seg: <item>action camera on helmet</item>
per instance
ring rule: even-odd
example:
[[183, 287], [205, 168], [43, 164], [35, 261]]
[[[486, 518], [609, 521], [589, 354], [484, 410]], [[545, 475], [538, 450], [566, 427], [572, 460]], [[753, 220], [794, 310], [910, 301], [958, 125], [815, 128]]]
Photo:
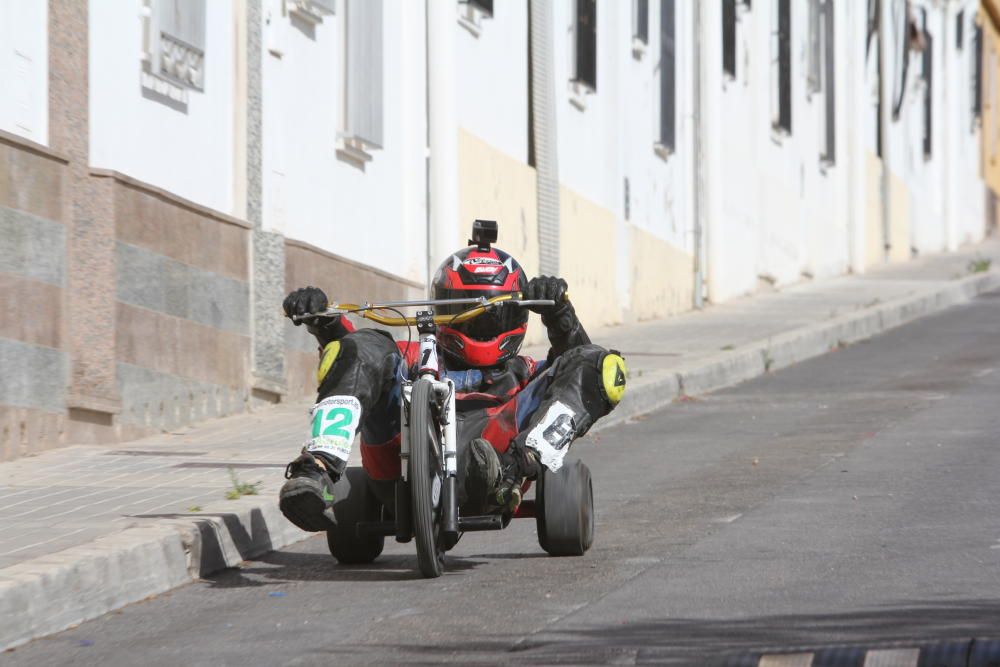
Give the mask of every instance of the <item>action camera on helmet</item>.
[[498, 237], [498, 225], [496, 221], [490, 220], [483, 220], [477, 219], [473, 223], [472, 237], [469, 242], [469, 245], [476, 245], [480, 250], [484, 251], [489, 250], [491, 244], [496, 242]]

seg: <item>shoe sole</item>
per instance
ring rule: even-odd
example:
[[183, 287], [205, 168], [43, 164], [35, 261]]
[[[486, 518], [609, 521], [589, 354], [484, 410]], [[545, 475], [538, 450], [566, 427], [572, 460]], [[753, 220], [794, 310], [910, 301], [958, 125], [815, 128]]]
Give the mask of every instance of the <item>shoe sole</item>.
[[323, 532], [336, 527], [324, 513], [329, 509], [327, 504], [311, 485], [293, 486], [290, 489], [288, 483], [282, 490], [279, 507], [284, 516], [300, 529], [311, 532]]

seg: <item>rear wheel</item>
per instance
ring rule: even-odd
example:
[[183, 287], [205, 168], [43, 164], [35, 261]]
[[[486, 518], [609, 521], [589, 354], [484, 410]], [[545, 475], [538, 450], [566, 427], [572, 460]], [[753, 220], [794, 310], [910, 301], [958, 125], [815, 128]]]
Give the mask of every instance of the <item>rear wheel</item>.
[[382, 506], [370, 489], [368, 474], [362, 468], [352, 467], [346, 469], [345, 473], [334, 486], [333, 493], [336, 500], [333, 506], [333, 510], [336, 520], [336, 527], [327, 530], [327, 541], [330, 552], [341, 564], [360, 564], [373, 562], [381, 553], [384, 546], [384, 537], [377, 535], [358, 536], [357, 531], [358, 522], [378, 521], [381, 517]]
[[536, 517], [539, 544], [550, 556], [581, 556], [592, 546], [594, 531], [593, 489], [589, 468], [579, 460], [567, 460], [557, 473], [544, 468], [538, 478]]
[[443, 543], [441, 536], [442, 458], [440, 430], [432, 415], [433, 387], [431, 380], [421, 379], [414, 383], [411, 398], [409, 432], [409, 483], [413, 516], [413, 531], [417, 549], [418, 565], [423, 576], [430, 578], [442, 576], [443, 570]]

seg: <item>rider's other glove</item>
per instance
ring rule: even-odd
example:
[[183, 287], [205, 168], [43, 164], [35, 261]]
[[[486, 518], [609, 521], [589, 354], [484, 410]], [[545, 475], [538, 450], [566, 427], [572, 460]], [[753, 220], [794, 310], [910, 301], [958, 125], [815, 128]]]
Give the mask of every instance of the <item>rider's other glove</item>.
[[541, 276], [530, 279], [524, 294], [525, 300], [552, 300], [556, 304], [549, 306], [527, 306], [531, 310], [540, 314], [542, 321], [549, 333], [550, 338], [560, 338], [572, 332], [577, 328], [578, 322], [573, 305], [567, 300], [568, 284], [564, 279], [556, 277]]
[[314, 317], [302, 319], [293, 319], [308, 314], [324, 312], [328, 307], [328, 299], [325, 293], [319, 288], [310, 286], [292, 291], [284, 300], [283, 305], [285, 315], [293, 320], [296, 326], [305, 323], [310, 333], [316, 337], [321, 347], [325, 347], [329, 342], [341, 338], [352, 330], [344, 324], [341, 316], [329, 317]]
[[328, 299], [325, 293], [320, 288], [310, 286], [293, 290], [283, 301], [284, 314], [291, 319], [296, 326], [303, 324], [314, 325], [318, 318], [295, 319], [310, 314], [324, 312], [328, 306]]
[[567, 282], [563, 278], [544, 276], [545, 275], [530, 279], [523, 296], [527, 300], [549, 300], [554, 301], [556, 305], [546, 306], [536, 305], [527, 307], [532, 311], [544, 316], [551, 313], [564, 305], [568, 286]]

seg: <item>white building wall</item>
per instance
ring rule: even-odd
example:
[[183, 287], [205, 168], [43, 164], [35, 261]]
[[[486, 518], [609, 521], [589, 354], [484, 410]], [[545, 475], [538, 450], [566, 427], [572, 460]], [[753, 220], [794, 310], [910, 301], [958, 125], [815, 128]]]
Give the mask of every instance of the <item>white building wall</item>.
[[617, 5], [631, 5], [613, 0], [597, 0], [597, 88], [595, 93], [583, 96], [585, 107], [583, 111], [570, 103], [572, 71], [574, 2], [568, 0], [554, 2], [553, 21], [556, 30], [554, 38], [554, 68], [559, 165], [559, 176], [562, 185], [620, 217], [622, 213], [622, 168], [619, 150], [621, 125], [618, 113], [618, 96], [626, 93], [617, 75], [617, 59], [629, 53], [630, 42], [622, 43], [622, 16]]
[[[942, 103], [948, 118], [942, 136], [945, 163], [946, 193], [945, 205], [948, 249], [952, 250], [963, 244], [980, 240], [985, 232], [985, 194], [979, 161], [981, 146], [981, 127], [972, 114], [973, 98], [974, 45], [973, 41], [975, 16], [979, 3], [975, 0], [949, 3], [944, 20], [949, 48], [943, 67]], [[956, 41], [956, 21], [960, 11], [964, 25], [962, 47], [958, 48]]]
[[142, 41], [141, 0], [91, 0], [89, 7], [89, 40], [90, 152], [91, 166], [115, 170], [221, 212], [244, 215], [233, 210], [234, 148], [233, 116], [235, 63], [234, 13], [232, 0], [211, 0], [206, 2], [206, 31], [204, 92], [189, 90], [187, 110], [180, 110], [145, 95], [140, 84]]
[[48, 145], [48, 76], [47, 1], [0, 0], [0, 83], [0, 129], [19, 135], [40, 144]]
[[[480, 17], [478, 35], [474, 29], [466, 28], [456, 20], [456, 74], [459, 84], [457, 92], [457, 118], [460, 126], [500, 151], [525, 163], [528, 159], [528, 11], [526, 2], [500, 1], [494, 3], [493, 17]], [[456, 2], [458, 12], [464, 15], [468, 9]], [[461, 225], [468, 225], [468, 221], [461, 221]]]
[[618, 36], [616, 49], [624, 84], [619, 92], [620, 119], [615, 132], [620, 139], [624, 177], [629, 179], [629, 223], [687, 252], [692, 252], [693, 180], [692, 168], [694, 147], [692, 121], [692, 74], [694, 42], [692, 32], [694, 7], [689, 3], [678, 3], [676, 9], [676, 148], [670, 156], [659, 153], [654, 148], [659, 135], [660, 59], [660, 3], [650, 2], [649, 46], [640, 57], [634, 57], [631, 47], [631, 2], [616, 3]]
[[263, 74], [264, 122], [264, 227], [338, 255], [419, 282], [426, 276], [426, 124], [424, 3], [405, 0], [383, 0], [383, 99], [384, 147], [370, 150], [371, 160], [363, 165], [337, 156], [337, 142], [343, 96], [343, 12], [329, 16], [311, 29], [283, 12], [283, 1], [269, 0], [265, 3]]
[[750, 7], [738, 2], [736, 77], [722, 73], [721, 59], [712, 55], [722, 48], [720, 31], [721, 15], [714, 6], [707, 12], [701, 40], [710, 59], [703, 85], [707, 87], [707, 100], [703, 110], [710, 120], [709, 130], [720, 137], [707, 159], [712, 163], [708, 196], [716, 199], [709, 221], [709, 287], [711, 299], [718, 302], [754, 290], [760, 278], [778, 285], [840, 273], [846, 270], [849, 254], [848, 179], [843, 164], [848, 158], [844, 119], [847, 57], [846, 9], [843, 2], [835, 6], [836, 81], [837, 157], [834, 165], [822, 163], [825, 93], [809, 93], [807, 86], [809, 25], [806, 3], [791, 3], [791, 45], [792, 127], [790, 135], [772, 129], [771, 82], [771, 43], [774, 3], [756, 2]]

